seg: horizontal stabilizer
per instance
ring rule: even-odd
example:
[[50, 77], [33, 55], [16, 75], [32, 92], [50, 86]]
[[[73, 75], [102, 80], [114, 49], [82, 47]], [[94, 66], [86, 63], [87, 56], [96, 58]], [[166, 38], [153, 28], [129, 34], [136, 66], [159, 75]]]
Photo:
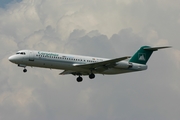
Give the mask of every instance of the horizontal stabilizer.
[[144, 48], [144, 50], [148, 50], [157, 51], [158, 49], [171, 48], [171, 46], [164, 46], [162, 47], [148, 47]]

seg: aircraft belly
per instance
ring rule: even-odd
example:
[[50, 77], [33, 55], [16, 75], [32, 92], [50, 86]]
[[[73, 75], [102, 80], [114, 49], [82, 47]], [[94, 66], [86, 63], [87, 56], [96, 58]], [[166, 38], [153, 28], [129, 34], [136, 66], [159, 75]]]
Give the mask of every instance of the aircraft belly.
[[29, 61], [25, 64], [28, 66], [40, 67], [44, 68], [59, 69], [71, 69], [73, 67], [71, 63], [65, 62], [56, 61], [54, 60], [55, 61], [49, 60], [44, 60], [36, 59], [36, 60], [32, 62], [33, 61]]
[[111, 68], [113, 69], [109, 69], [102, 72], [102, 74], [118, 74], [130, 72], [134, 72], [132, 70], [126, 69], [119, 69]]

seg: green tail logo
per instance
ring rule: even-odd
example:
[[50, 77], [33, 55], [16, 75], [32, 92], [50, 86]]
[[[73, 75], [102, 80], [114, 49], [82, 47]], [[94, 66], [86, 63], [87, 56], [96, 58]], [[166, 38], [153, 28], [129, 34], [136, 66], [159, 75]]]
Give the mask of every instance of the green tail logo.
[[142, 64], [146, 64], [153, 52], [159, 50], [157, 49], [170, 48], [170, 46], [160, 47], [154, 47], [146, 46], [142, 46], [133, 56], [129, 61], [130, 62]]

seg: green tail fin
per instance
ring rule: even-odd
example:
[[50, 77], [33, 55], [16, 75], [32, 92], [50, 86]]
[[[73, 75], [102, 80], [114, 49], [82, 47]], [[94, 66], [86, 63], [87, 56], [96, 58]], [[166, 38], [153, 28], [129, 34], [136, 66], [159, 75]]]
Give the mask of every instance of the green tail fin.
[[148, 46], [144, 46], [140, 48], [133, 56], [130, 60], [129, 62], [137, 63], [142, 64], [146, 64], [151, 55], [152, 55], [153, 51], [149, 50], [145, 50], [144, 48], [151, 48]]
[[146, 46], [142, 46], [133, 56], [130, 60], [129, 62], [137, 63], [142, 64], [146, 64], [153, 52], [159, 50], [157, 49], [170, 48], [170, 46], [160, 47], [154, 47]]

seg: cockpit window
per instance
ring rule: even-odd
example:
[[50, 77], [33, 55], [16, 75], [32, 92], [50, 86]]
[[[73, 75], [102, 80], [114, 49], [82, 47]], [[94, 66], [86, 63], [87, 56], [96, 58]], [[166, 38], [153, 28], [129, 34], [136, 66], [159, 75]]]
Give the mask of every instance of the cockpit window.
[[23, 52], [18, 52], [15, 54], [19, 54], [24, 55], [27, 53]]
[[21, 52], [22, 55], [25, 55], [25, 52]]

